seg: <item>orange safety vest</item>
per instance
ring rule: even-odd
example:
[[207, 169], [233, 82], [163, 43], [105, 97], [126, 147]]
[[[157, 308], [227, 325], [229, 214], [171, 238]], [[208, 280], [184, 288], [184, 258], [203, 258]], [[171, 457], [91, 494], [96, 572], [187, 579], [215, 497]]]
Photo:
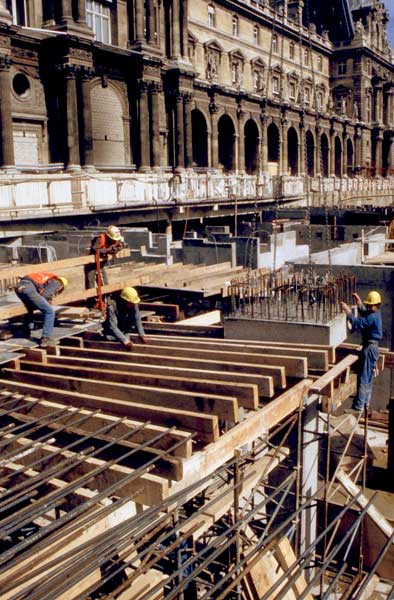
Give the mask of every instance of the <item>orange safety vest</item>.
[[27, 278], [33, 281], [33, 282], [39, 290], [40, 289], [44, 288], [47, 282], [51, 279], [58, 279], [57, 275], [54, 274], [49, 272], [39, 272], [30, 274], [24, 276], [24, 278]]
[[97, 243], [97, 249], [105, 249], [110, 248], [111, 244], [112, 246], [113, 244], [108, 243], [108, 239], [105, 233], [103, 233], [99, 235], [92, 239], [91, 246], [91, 250], [94, 254], [95, 250], [94, 247]]

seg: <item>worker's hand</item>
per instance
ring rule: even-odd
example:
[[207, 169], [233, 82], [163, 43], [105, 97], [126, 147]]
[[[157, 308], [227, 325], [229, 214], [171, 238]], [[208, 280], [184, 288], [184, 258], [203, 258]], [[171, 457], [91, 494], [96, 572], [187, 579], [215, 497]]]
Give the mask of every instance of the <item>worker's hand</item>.
[[341, 302], [340, 304], [342, 309], [347, 315], [351, 314], [351, 309], [348, 304], [344, 303], [346, 302]]
[[139, 340], [141, 343], [146, 345], [147, 343], [148, 345], [148, 341], [146, 337], [144, 336], [139, 336]]
[[360, 297], [357, 293], [353, 293], [352, 296], [358, 306], [360, 306], [362, 303], [362, 301]]
[[133, 342], [129, 340], [130, 341], [124, 342], [124, 346], [127, 350], [131, 351], [133, 350], [133, 346], [134, 346]]

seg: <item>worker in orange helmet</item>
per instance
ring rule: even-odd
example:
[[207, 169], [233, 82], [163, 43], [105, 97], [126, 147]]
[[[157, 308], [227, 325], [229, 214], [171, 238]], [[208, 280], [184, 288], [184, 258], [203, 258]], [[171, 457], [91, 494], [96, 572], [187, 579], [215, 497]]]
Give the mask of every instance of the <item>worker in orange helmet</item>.
[[63, 291], [68, 284], [67, 279], [48, 272], [38, 272], [36, 273], [28, 274], [22, 277], [15, 289], [16, 294], [26, 307], [27, 313], [24, 317], [24, 332], [27, 337], [30, 337], [34, 310], [38, 309], [43, 313], [44, 319], [42, 335], [40, 342], [40, 347], [44, 348], [55, 345], [57, 343], [53, 338], [53, 333], [55, 318], [55, 311], [51, 304], [53, 297]]
[[[106, 271], [108, 257], [111, 255], [115, 255], [121, 250], [128, 247], [118, 227], [114, 225], [110, 225], [105, 232], [94, 237], [91, 241], [89, 253], [90, 255], [94, 255], [98, 254], [100, 259], [102, 278], [102, 284], [108, 284], [108, 279]], [[96, 264], [87, 265], [86, 273], [88, 289], [96, 287]]]

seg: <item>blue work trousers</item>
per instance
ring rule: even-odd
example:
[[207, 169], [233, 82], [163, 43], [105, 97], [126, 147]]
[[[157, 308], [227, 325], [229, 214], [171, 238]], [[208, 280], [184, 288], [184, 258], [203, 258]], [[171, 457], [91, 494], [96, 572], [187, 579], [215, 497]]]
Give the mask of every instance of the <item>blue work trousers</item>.
[[55, 318], [55, 310], [47, 300], [41, 295], [39, 293], [33, 282], [26, 280], [22, 280], [15, 289], [16, 294], [25, 306], [28, 312], [24, 319], [26, 327], [29, 327], [33, 317], [34, 310], [38, 309], [43, 313], [44, 319], [42, 334], [42, 337], [52, 337], [53, 333]]
[[355, 399], [353, 407], [357, 410], [361, 410], [369, 407], [372, 391], [372, 382], [379, 354], [379, 347], [372, 344], [368, 344], [361, 350], [358, 368], [358, 384], [357, 395]]

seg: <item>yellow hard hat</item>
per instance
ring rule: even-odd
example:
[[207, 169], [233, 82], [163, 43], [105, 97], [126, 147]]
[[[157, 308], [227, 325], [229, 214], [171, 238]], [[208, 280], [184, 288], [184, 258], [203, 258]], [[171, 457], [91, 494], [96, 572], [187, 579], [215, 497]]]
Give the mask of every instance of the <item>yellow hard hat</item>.
[[66, 288], [68, 284], [68, 280], [64, 277], [58, 277], [58, 279], [62, 282], [63, 286], [63, 288]]
[[141, 300], [136, 289], [132, 287], [125, 287], [121, 292], [120, 297], [126, 301], [132, 303], [137, 304], [141, 302]]
[[367, 298], [364, 300], [364, 304], [369, 305], [374, 305], [381, 304], [382, 301], [380, 293], [376, 291], [370, 291], [368, 294]]
[[122, 236], [120, 230], [117, 226], [111, 225], [107, 228], [106, 233], [106, 235], [111, 239], [115, 241], [120, 241], [122, 240]]

